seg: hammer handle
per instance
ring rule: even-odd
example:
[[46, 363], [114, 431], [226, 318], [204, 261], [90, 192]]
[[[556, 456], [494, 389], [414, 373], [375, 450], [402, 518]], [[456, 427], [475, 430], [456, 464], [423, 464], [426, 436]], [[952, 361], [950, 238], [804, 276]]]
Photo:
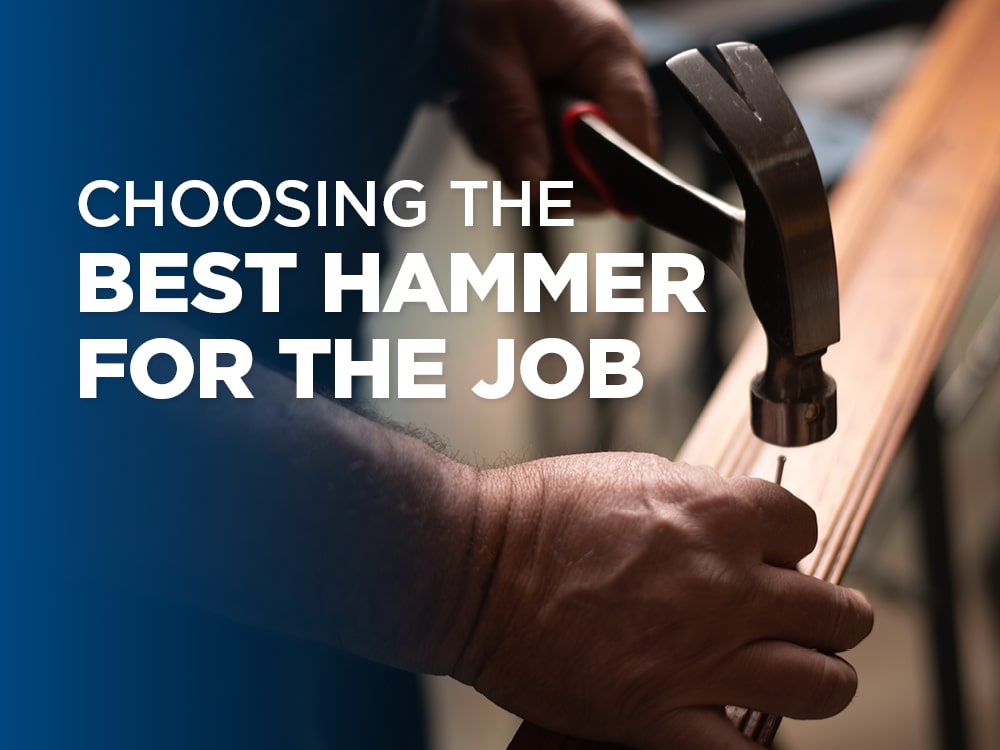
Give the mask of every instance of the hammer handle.
[[723, 262], [732, 265], [735, 248], [742, 246], [744, 214], [742, 210], [684, 181], [618, 133], [607, 121], [597, 104], [560, 95], [551, 95], [547, 103], [551, 121], [557, 122], [557, 140], [561, 150], [573, 168], [600, 197], [623, 214], [637, 216], [653, 226], [709, 251]]

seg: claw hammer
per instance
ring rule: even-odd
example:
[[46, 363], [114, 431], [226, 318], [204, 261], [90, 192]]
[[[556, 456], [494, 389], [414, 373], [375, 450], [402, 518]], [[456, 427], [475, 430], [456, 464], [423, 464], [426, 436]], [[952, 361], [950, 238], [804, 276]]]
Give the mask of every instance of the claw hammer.
[[760, 439], [781, 446], [803, 446], [828, 438], [836, 428], [836, 383], [822, 370], [821, 357], [840, 338], [837, 268], [826, 192], [813, 151], [795, 111], [763, 54], [755, 45], [737, 42], [718, 45], [715, 63], [696, 49], [671, 57], [666, 66], [684, 96], [727, 161], [744, 202], [742, 210], [682, 180], [614, 131], [598, 107], [590, 102], [560, 103], [561, 142], [571, 162], [596, 192], [617, 209], [709, 251], [738, 275], [768, 339], [766, 366], [751, 382], [751, 427]]

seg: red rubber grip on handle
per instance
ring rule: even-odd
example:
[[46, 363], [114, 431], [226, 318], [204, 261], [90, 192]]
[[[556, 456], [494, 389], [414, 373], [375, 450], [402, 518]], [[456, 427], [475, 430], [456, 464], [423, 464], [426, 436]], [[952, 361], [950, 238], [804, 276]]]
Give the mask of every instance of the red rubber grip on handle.
[[592, 114], [606, 122], [607, 117], [603, 109], [594, 102], [584, 101], [578, 101], [566, 108], [561, 117], [561, 131], [563, 143], [566, 153], [575, 168], [586, 180], [589, 185], [603, 201], [623, 216], [627, 218], [632, 218], [633, 214], [621, 206], [615, 198], [612, 192], [590, 165], [586, 158], [577, 146], [574, 136], [574, 125], [579, 118], [586, 114]]

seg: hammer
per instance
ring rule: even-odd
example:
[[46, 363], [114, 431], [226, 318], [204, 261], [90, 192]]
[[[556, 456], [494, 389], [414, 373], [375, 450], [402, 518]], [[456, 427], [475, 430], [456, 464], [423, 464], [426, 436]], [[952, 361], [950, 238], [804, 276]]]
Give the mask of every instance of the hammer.
[[837, 269], [826, 193], [814, 154], [799, 119], [766, 58], [755, 45], [737, 42], [717, 45], [712, 61], [696, 49], [680, 53], [665, 63], [672, 78], [729, 164], [745, 206], [742, 210], [682, 180], [610, 128], [598, 106], [588, 102], [560, 103], [562, 141], [571, 162], [597, 193], [616, 208], [706, 250], [730, 267], [743, 282], [753, 309], [767, 336], [768, 348], [765, 369], [751, 381], [751, 427], [760, 439], [781, 446], [803, 446], [828, 438], [836, 428], [836, 384], [822, 369], [821, 356], [840, 338]]

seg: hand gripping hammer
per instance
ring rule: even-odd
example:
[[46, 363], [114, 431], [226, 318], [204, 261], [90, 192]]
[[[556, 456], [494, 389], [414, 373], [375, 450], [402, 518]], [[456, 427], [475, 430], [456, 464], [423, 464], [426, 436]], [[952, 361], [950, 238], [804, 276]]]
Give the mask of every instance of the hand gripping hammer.
[[837, 270], [827, 198], [814, 153], [799, 120], [770, 65], [758, 48], [745, 42], [718, 45], [718, 68], [697, 50], [689, 50], [666, 62], [672, 77], [729, 164], [745, 205], [741, 210], [683, 181], [611, 129], [597, 106], [584, 101], [560, 106], [562, 142], [573, 164], [599, 194], [614, 207], [707, 250], [729, 266], [743, 282], [753, 308], [768, 338], [766, 367], [751, 382], [751, 422], [754, 433], [767, 442], [783, 446], [804, 446], [827, 438], [836, 428], [836, 383], [822, 370], [821, 359], [828, 346], [840, 340]]

